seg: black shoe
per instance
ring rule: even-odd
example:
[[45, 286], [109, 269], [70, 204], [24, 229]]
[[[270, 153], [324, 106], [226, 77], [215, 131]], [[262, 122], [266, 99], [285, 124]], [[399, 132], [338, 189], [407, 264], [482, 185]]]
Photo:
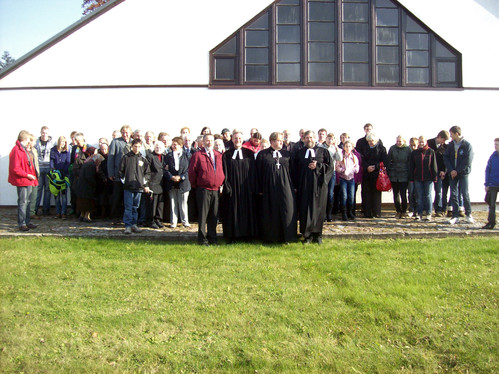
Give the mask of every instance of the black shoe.
[[29, 231], [29, 227], [25, 225], [23, 225], [19, 227], [19, 230], [25, 232]]
[[36, 229], [37, 227], [37, 225], [31, 223], [26, 226], [30, 229]]
[[315, 239], [317, 240], [315, 240], [318, 245], [322, 245], [323, 241], [322, 237], [320, 236]]
[[495, 225], [496, 224], [487, 223], [486, 225], [482, 227], [482, 229], [486, 229], [490, 230], [494, 229]]
[[154, 229], [158, 229], [160, 228], [156, 222], [152, 222], [149, 226], [149, 227]]
[[347, 221], [348, 219], [347, 214], [345, 210], [343, 210], [342, 213], [342, 221]]
[[161, 229], [165, 227], [159, 220], [156, 220], [155, 222], [158, 227], [159, 228]]
[[304, 239], [303, 244], [308, 244], [312, 243], [312, 237], [308, 237]]

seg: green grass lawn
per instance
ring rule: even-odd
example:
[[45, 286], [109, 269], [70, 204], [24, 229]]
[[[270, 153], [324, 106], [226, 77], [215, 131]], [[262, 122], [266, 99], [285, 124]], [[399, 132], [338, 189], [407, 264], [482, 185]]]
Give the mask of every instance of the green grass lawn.
[[498, 238], [408, 240], [326, 241], [323, 246], [294, 244], [286, 246], [234, 245], [206, 248], [197, 245], [79, 239], [20, 238], [0, 241], [0, 372], [328, 372], [354, 373], [419, 372], [499, 372]]

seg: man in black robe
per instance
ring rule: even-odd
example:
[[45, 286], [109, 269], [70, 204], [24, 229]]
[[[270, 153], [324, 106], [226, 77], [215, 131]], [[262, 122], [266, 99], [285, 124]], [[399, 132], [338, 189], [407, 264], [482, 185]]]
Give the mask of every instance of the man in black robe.
[[295, 192], [293, 183], [294, 163], [289, 151], [282, 150], [283, 138], [283, 133], [273, 132], [269, 138], [272, 147], [263, 150], [258, 153], [255, 167], [257, 183], [257, 190], [261, 198], [261, 212], [258, 212], [260, 217], [262, 239], [266, 242], [294, 242], [297, 238], [297, 231], [295, 197]]
[[222, 220], [224, 236], [229, 243], [235, 240], [246, 240], [256, 236], [257, 232], [256, 213], [256, 209], [254, 197], [254, 166], [255, 160], [253, 152], [246, 148], [242, 148], [243, 140], [243, 136], [241, 132], [237, 131], [232, 135], [232, 141], [234, 148], [226, 151], [223, 155], [222, 159], [225, 178], [222, 191], [221, 209], [223, 213]]
[[322, 230], [326, 212], [328, 188], [328, 184], [332, 176], [333, 170], [329, 151], [321, 145], [316, 145], [316, 137], [314, 132], [310, 130], [305, 132], [304, 137], [304, 142], [305, 146], [296, 153], [295, 156], [297, 196], [297, 204], [299, 213], [300, 227], [300, 232], [304, 237], [304, 243], [316, 242], [322, 245]]

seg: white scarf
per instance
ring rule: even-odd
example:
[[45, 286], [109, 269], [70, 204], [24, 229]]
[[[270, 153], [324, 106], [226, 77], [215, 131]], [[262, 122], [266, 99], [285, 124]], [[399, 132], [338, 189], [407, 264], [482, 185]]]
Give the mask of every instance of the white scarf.
[[236, 160], [237, 158], [238, 153], [239, 155], [239, 159], [242, 160], [243, 158], [242, 149], [235, 149], [232, 159]]
[[273, 158], [282, 158], [282, 156], [279, 151], [274, 150], [273, 153]]
[[305, 154], [305, 158], [308, 159], [310, 155], [312, 157], [313, 157], [317, 156], [315, 154], [315, 150], [312, 148], [308, 148]]
[[174, 152], [173, 155], [174, 156], [175, 170], [179, 171], [179, 161], [181, 154], [181, 152]]

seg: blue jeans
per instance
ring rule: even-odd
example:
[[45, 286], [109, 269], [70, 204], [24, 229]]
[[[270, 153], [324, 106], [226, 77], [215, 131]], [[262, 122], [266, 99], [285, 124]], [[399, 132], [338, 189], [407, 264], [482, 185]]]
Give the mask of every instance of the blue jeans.
[[340, 178], [340, 186], [341, 200], [341, 204], [342, 208], [344, 208], [348, 205], [353, 208], [354, 207], [355, 185], [355, 179], [347, 180]]
[[126, 227], [130, 227], [137, 224], [138, 216], [138, 211], [140, 204], [141, 197], [142, 193], [137, 191], [124, 190], [124, 212], [123, 221]]
[[56, 210], [56, 214], [62, 214], [66, 215], [67, 211], [67, 189], [63, 191], [60, 191], [58, 195], [55, 198]]
[[449, 186], [449, 177], [447, 176], [442, 180], [439, 176], [434, 186], [435, 197], [434, 202], [434, 206], [435, 212], [445, 212], [447, 208], [447, 198]]
[[18, 226], [20, 227], [24, 225], [30, 225], [30, 205], [33, 188], [32, 186], [24, 186], [22, 187], [17, 187], [18, 201]]
[[331, 205], [333, 204], [334, 198], [334, 189], [336, 181], [336, 173], [337, 172], [333, 171], [331, 180], [329, 181], [328, 186], [328, 198], [327, 202]]
[[43, 194], [43, 213], [48, 213], [50, 208], [51, 192], [50, 193], [48, 174], [51, 169], [45, 168], [40, 168], [40, 173], [38, 183], [39, 183], [38, 188], [38, 192], [35, 205], [35, 212], [40, 207], [42, 196]]
[[471, 215], [471, 205], [468, 188], [468, 175], [464, 175], [450, 180], [451, 203], [453, 210], [453, 218], [459, 217], [459, 195], [463, 196], [462, 197], [466, 217]]
[[414, 181], [415, 186], [417, 198], [417, 212], [420, 217], [425, 210], [427, 214], [431, 214], [432, 210], [432, 198], [431, 193], [432, 181]]

